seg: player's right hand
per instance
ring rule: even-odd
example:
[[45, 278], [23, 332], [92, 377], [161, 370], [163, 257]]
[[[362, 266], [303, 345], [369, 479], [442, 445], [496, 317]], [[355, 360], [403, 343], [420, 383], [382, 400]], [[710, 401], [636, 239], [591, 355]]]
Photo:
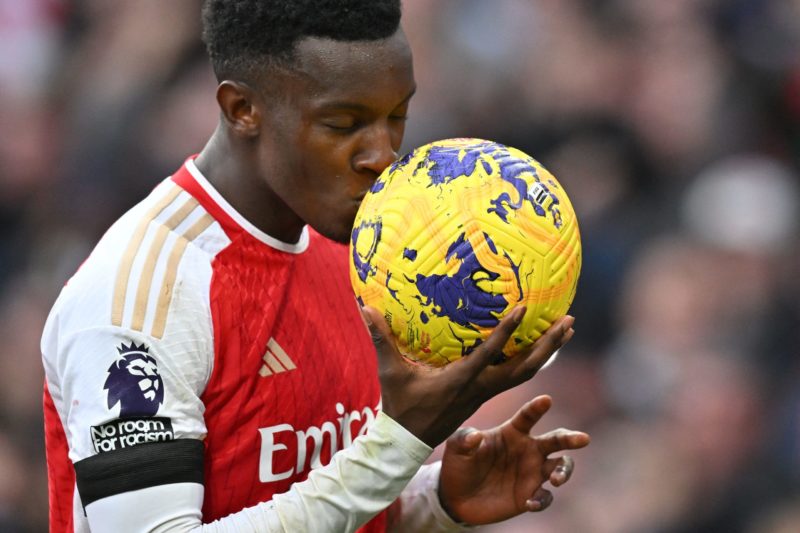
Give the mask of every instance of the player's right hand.
[[362, 307], [362, 313], [369, 329], [377, 352], [383, 411], [428, 445], [434, 447], [446, 439], [487, 400], [532, 378], [560, 347], [570, 340], [573, 335], [574, 318], [568, 315], [557, 320], [528, 350], [500, 364], [493, 365], [508, 340], [520, 323], [525, 313], [525, 307], [519, 307], [503, 318], [489, 337], [468, 356], [440, 368], [429, 367], [409, 361], [398, 351], [394, 338], [380, 313], [375, 308]]

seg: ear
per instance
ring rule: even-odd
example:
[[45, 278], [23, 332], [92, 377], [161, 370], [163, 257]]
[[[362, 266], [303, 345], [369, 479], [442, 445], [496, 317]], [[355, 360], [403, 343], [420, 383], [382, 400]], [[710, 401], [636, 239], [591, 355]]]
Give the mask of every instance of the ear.
[[257, 104], [257, 95], [254, 90], [244, 83], [228, 80], [221, 82], [217, 89], [216, 97], [224, 119], [228, 126], [234, 133], [244, 137], [256, 137], [260, 131], [261, 113]]

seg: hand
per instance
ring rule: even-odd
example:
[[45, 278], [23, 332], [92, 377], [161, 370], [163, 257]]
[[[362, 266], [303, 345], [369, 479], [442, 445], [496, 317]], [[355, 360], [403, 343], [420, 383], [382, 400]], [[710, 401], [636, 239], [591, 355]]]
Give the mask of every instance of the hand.
[[536, 437], [529, 437], [530, 431], [552, 404], [550, 396], [539, 396], [524, 405], [511, 419], [500, 426], [488, 431], [461, 429], [448, 439], [442, 461], [439, 490], [442, 505], [454, 520], [472, 525], [479, 525], [502, 521], [524, 512], [541, 511], [549, 506], [553, 498], [552, 493], [541, 486], [547, 481], [554, 487], [562, 485], [569, 479], [574, 468], [574, 461], [568, 456], [547, 458], [551, 454], [564, 450], [581, 448], [589, 444], [590, 437], [585, 433], [563, 429], [558, 429]]
[[558, 320], [536, 341], [528, 352], [520, 354], [498, 365], [491, 365], [525, 315], [525, 308], [519, 307], [502, 319], [490, 336], [468, 356], [440, 368], [434, 368], [411, 362], [400, 354], [390, 331], [380, 313], [375, 308], [363, 307], [362, 312], [376, 347], [382, 393], [383, 411], [428, 445], [434, 447], [450, 435], [487, 400], [504, 391], [532, 378], [554, 353], [572, 337], [574, 318], [568, 315]]

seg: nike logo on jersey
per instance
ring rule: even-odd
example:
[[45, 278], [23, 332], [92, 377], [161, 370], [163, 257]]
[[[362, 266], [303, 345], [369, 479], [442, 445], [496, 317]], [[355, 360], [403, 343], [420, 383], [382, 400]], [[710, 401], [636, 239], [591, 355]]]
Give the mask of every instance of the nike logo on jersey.
[[289, 356], [277, 342], [273, 337], [268, 341], [266, 351], [262, 358], [264, 362], [258, 373], [262, 377], [267, 377], [276, 374], [296, 369], [296, 366]]

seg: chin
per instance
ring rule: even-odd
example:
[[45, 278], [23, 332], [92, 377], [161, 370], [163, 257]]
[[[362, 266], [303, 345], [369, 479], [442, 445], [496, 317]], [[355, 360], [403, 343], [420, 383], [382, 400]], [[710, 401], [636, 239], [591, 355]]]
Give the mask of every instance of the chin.
[[358, 208], [356, 204], [354, 209], [338, 209], [334, 206], [329, 207], [326, 213], [321, 208], [317, 213], [322, 216], [310, 217], [305, 221], [316, 231], [323, 236], [335, 242], [342, 244], [349, 244], [351, 239], [351, 235]]
[[351, 237], [351, 233], [349, 230], [345, 233], [338, 233], [326, 236], [335, 242], [342, 244], [349, 244]]
[[312, 226], [315, 230], [323, 236], [335, 242], [342, 244], [349, 244], [351, 237], [352, 225], [342, 226], [329, 225], [327, 226]]

